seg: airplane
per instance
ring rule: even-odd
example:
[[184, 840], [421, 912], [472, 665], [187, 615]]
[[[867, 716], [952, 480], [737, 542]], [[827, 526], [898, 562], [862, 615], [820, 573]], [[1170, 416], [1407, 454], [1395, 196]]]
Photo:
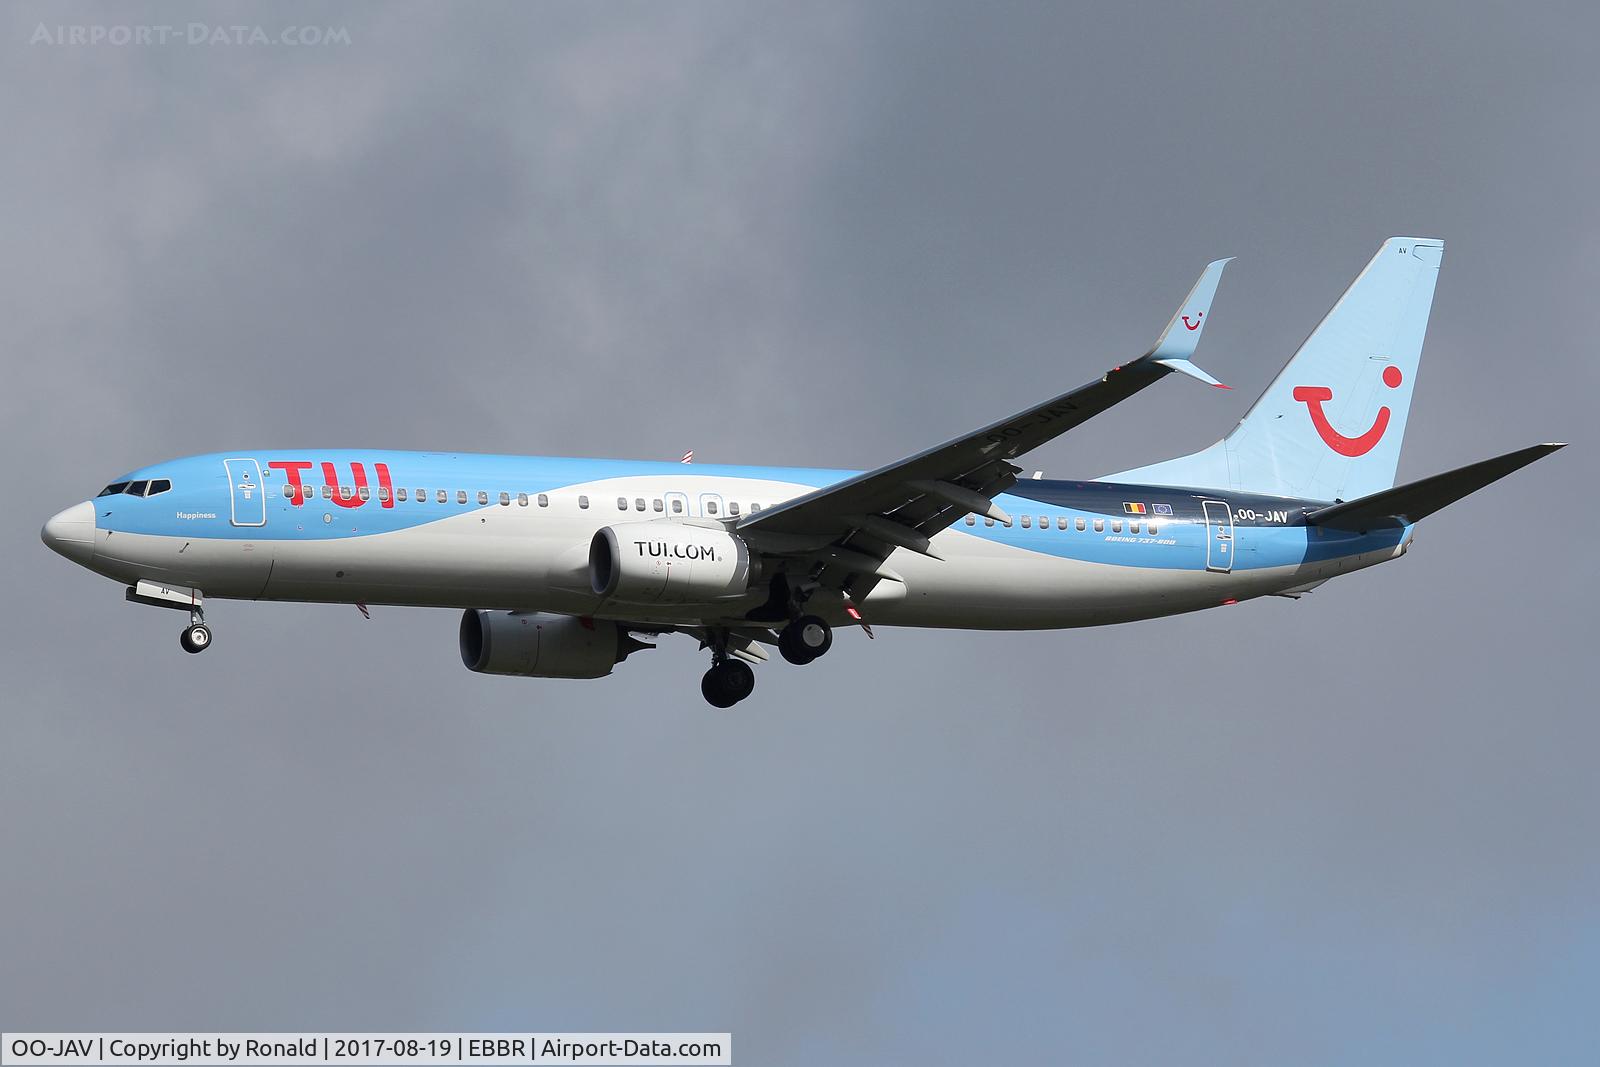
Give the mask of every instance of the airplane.
[[127, 601], [189, 612], [180, 646], [193, 654], [212, 646], [204, 598], [448, 608], [462, 610], [457, 643], [465, 667], [481, 674], [597, 679], [665, 634], [685, 633], [711, 653], [701, 694], [719, 709], [748, 698], [770, 647], [791, 664], [808, 664], [828, 653], [836, 630], [915, 627], [1009, 630], [1081, 627], [1155, 618], [1270, 596], [1297, 598], [1326, 581], [1404, 555], [1420, 519], [1564, 446], [1539, 444], [1397, 487], [1394, 481], [1444, 245], [1439, 239], [1390, 237], [1227, 437], [1196, 453], [1088, 481], [1029, 478], [1014, 461], [1174, 372], [1226, 389], [1193, 361], [1227, 259], [1210, 263], [1149, 352], [1085, 385], [939, 445], [868, 472], [644, 461], [366, 450], [244, 449], [173, 460], [128, 473], [46, 521], [41, 539], [59, 555], [126, 586]]

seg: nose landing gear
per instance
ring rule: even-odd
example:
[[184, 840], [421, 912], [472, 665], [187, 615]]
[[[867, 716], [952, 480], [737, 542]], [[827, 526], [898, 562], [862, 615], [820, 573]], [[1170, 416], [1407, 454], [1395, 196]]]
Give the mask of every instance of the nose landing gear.
[[192, 612], [190, 625], [183, 630], [180, 635], [180, 645], [187, 652], [193, 654], [201, 652], [210, 647], [212, 636], [211, 632], [203, 620], [203, 612], [197, 610]]
[[131, 603], [187, 611], [189, 615], [189, 625], [180, 633], [180, 645], [187, 652], [193, 654], [203, 651], [212, 644], [212, 633], [204, 622], [203, 601], [200, 589], [181, 586], [171, 586], [142, 579], [125, 590], [125, 599]]

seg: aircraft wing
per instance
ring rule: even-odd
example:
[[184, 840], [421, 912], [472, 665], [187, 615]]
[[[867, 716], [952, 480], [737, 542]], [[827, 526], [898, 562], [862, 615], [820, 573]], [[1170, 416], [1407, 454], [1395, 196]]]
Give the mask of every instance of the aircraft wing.
[[1226, 389], [1190, 361], [1203, 330], [1205, 317], [1227, 259], [1209, 264], [1150, 352], [1092, 382], [928, 450], [744, 518], [735, 528], [765, 554], [809, 556], [821, 583], [863, 596], [858, 578], [899, 580], [882, 562], [898, 547], [930, 555], [928, 539], [970, 512], [1009, 522], [992, 499], [1015, 484], [1020, 469], [1010, 461], [1048, 442], [1175, 371]]

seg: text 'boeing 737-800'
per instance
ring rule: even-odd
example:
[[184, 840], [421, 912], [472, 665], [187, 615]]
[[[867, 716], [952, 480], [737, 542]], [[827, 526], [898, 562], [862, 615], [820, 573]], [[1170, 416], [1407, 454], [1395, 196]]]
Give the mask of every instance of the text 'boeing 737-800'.
[[465, 666], [476, 672], [551, 678], [599, 678], [661, 634], [687, 633], [712, 654], [701, 690], [711, 704], [726, 708], [750, 695], [769, 646], [796, 665], [827, 654], [837, 630], [892, 626], [992, 629], [1066, 628], [1125, 622], [1307, 591], [1328, 579], [1401, 556], [1419, 520], [1560, 447], [1544, 443], [1398, 487], [1395, 476], [1444, 244], [1437, 239], [1389, 238], [1232, 432], [1202, 452], [1089, 481], [1020, 479], [1017, 459], [1174, 372], [1219, 385], [1192, 362], [1226, 261], [1210, 263], [1151, 351], [1083, 386], [915, 455], [864, 473], [837, 470], [367, 450], [243, 449], [170, 461], [128, 473], [45, 523], [43, 541], [64, 557], [126, 586], [127, 600], [188, 612], [181, 647], [195, 653], [211, 646], [203, 598], [463, 608], [458, 641]]

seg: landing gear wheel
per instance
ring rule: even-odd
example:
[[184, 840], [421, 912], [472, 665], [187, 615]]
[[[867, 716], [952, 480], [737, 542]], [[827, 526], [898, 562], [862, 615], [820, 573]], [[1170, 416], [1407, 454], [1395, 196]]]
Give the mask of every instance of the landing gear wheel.
[[728, 708], [749, 696], [753, 691], [755, 684], [754, 672], [749, 665], [741, 661], [731, 659], [712, 666], [704, 675], [702, 681], [702, 693], [707, 702], [717, 708]]
[[192, 654], [201, 652], [210, 646], [212, 638], [209, 628], [202, 623], [196, 623], [183, 630], [180, 636], [180, 644], [185, 651]]
[[832, 640], [831, 627], [819, 617], [807, 615], [795, 620], [779, 634], [779, 651], [788, 662], [798, 665], [807, 664], [823, 655], [831, 648]]

